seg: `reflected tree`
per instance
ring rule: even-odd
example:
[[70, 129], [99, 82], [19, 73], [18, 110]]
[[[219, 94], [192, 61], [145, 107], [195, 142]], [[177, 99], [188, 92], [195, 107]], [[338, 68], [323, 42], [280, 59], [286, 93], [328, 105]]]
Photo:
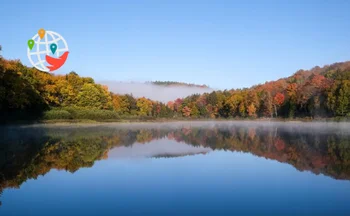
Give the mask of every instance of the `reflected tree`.
[[[303, 171], [307, 170], [317, 174], [323, 174], [338, 179], [350, 180], [350, 133], [347, 129], [331, 128], [305, 128], [298, 125], [292, 126], [267, 126], [262, 124], [252, 125], [242, 123], [235, 125], [224, 124], [212, 127], [198, 126], [157, 127], [150, 127], [145, 125], [132, 128], [124, 127], [117, 128], [107, 127], [55, 128], [37, 128], [33, 127], [25, 128], [1, 128], [0, 132], [2, 136], [0, 143], [0, 197], [3, 190], [7, 188], [19, 188], [22, 183], [29, 179], [36, 179], [39, 175], [44, 175], [52, 169], [64, 170], [74, 172], [83, 167], [92, 167], [96, 161], [108, 158], [108, 152], [112, 149], [119, 146], [131, 146], [135, 143], [148, 143], [154, 140], [164, 138], [194, 146], [208, 147], [214, 150], [219, 150], [243, 152], [293, 165], [298, 170]], [[172, 157], [170, 154], [165, 157]], [[186, 156], [181, 154], [176, 156]]]

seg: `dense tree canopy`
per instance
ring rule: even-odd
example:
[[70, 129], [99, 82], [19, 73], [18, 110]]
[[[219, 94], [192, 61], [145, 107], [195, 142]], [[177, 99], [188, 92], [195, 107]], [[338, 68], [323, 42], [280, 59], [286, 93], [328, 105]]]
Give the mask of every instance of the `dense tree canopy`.
[[[93, 79], [88, 77], [80, 77], [76, 72], [71, 72], [66, 75], [55, 75], [39, 71], [33, 68], [28, 68], [16, 60], [6, 60], [0, 57], [0, 111], [2, 115], [2, 120], [13, 119], [40, 118], [40, 116], [50, 116], [54, 118], [74, 118], [73, 109], [79, 109], [100, 110], [99, 113], [109, 113], [103, 119], [113, 116], [123, 117], [128, 116], [150, 117], [219, 118], [243, 118], [247, 117], [252, 118], [263, 117], [267, 118], [280, 117], [286, 118], [303, 117], [350, 117], [350, 62], [338, 63], [321, 68], [317, 67], [310, 70], [300, 70], [290, 77], [242, 89], [234, 89], [201, 94], [196, 94], [183, 98], [179, 98], [166, 104], [145, 98], [136, 98], [131, 95], [120, 95], [109, 92], [108, 87], [95, 83]], [[183, 83], [175, 82], [163, 82], [157, 81], [153, 84], [162, 85], [183, 85]], [[65, 112], [58, 112], [57, 109], [65, 109]], [[48, 112], [55, 112], [50, 114], [42, 114]], [[84, 117], [92, 116], [83, 114]]]
[[[172, 117], [173, 111], [164, 104], [147, 98], [135, 98], [131, 95], [120, 95], [109, 92], [108, 87], [96, 84], [92, 78], [86, 77], [80, 77], [76, 72], [71, 72], [66, 75], [55, 75], [39, 71], [22, 65], [19, 61], [7, 60], [0, 58], [0, 104], [1, 120], [24, 119], [28, 119], [29, 117], [38, 118], [42, 116], [50, 116], [54, 118], [71, 118], [78, 110], [83, 109], [95, 110], [102, 110], [114, 112], [120, 116], [143, 116]], [[57, 109], [63, 107], [65, 112], [58, 112], [56, 110], [48, 115], [42, 114], [50, 109]], [[90, 115], [83, 115], [90, 119]]]
[[[168, 103], [168, 107], [186, 117], [210, 117], [214, 118], [219, 117], [225, 118], [234, 117], [265, 117], [269, 118], [276, 117], [292, 118], [297, 117], [341, 117], [350, 116], [350, 62], [345, 62], [335, 64], [321, 68], [317, 67], [307, 71], [300, 70], [290, 77], [243, 89], [234, 89], [227, 91], [216, 91], [199, 95], [195, 95], [180, 99]], [[191, 112], [194, 108], [195, 112]]]

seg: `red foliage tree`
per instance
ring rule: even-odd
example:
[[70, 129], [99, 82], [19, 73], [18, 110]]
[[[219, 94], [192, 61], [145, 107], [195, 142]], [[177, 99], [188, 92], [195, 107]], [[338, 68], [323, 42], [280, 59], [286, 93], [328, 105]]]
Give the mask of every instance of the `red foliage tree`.
[[174, 111], [179, 112], [180, 110], [180, 108], [183, 102], [183, 101], [184, 100], [179, 98], [175, 100], [174, 105]]
[[189, 107], [185, 106], [182, 110], [182, 112], [185, 117], [189, 117], [191, 113], [191, 109]]
[[280, 93], [277, 93], [274, 98], [273, 101], [275, 111], [275, 115], [277, 118], [277, 111], [278, 107], [280, 107], [284, 102], [285, 98], [284, 94]]
[[279, 106], [283, 104], [285, 99], [285, 98], [284, 94], [280, 93], [277, 93], [274, 98], [274, 104], [275, 104]]

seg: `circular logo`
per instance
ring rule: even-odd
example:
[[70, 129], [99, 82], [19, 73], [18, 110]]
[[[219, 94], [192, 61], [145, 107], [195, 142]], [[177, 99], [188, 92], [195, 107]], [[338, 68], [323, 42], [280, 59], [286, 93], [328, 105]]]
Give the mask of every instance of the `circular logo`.
[[51, 31], [45, 31], [44, 29], [40, 29], [37, 34], [30, 39], [28, 41], [27, 55], [30, 62], [34, 67], [41, 71], [48, 72], [52, 72], [58, 69], [65, 63], [69, 53], [68, 45], [64, 38], [59, 34], [55, 32]]

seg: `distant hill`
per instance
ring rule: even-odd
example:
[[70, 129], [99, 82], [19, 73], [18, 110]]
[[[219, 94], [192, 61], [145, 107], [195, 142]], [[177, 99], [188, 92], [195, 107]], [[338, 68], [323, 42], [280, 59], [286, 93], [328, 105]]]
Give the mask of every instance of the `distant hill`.
[[205, 85], [190, 84], [179, 82], [163, 82], [159, 81], [142, 83], [140, 82], [130, 82], [104, 81], [99, 82], [104, 85], [108, 86], [109, 90], [116, 94], [131, 94], [135, 97], [144, 97], [159, 101], [165, 103], [169, 101], [175, 100], [178, 98], [183, 98], [189, 96], [193, 94], [198, 94], [209, 93], [214, 90]]
[[210, 88], [209, 86], [205, 85], [201, 85], [189, 83], [180, 82], [172, 81], [153, 81], [149, 82], [146, 83], [148, 83], [155, 84], [153, 85], [168, 86], [180, 86], [195, 87], [206, 88]]

